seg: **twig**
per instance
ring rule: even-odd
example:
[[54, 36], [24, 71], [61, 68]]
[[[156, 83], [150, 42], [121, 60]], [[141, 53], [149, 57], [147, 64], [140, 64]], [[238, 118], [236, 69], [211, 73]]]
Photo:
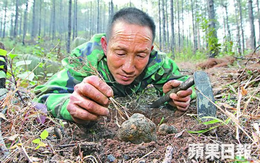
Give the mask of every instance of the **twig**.
[[174, 150], [172, 146], [167, 146], [165, 155], [164, 159], [162, 163], [171, 163], [173, 152]]
[[259, 44], [254, 50], [254, 51], [250, 57], [245, 64], [246, 67], [249, 61], [250, 60], [251, 60], [253, 56], [256, 52], [260, 46]]
[[30, 158], [26, 151], [21, 142], [20, 137], [18, 138], [20, 143], [21, 143], [21, 147], [22, 151], [27, 159], [29, 163], [30, 162], [33, 162]]
[[[1, 121], [2, 118], [0, 118], [0, 139], [1, 149], [4, 155], [4, 157], [7, 157], [10, 153], [8, 149], [7, 149], [4, 141], [2, 136]], [[5, 113], [7, 109], [8, 108], [4, 108], [2, 112], [0, 113], [4, 114], [5, 114]]]
[[196, 88], [195, 89], [203, 95], [203, 97], [205, 97], [207, 99], [215, 106], [222, 112], [230, 118], [239, 128], [240, 129], [245, 133], [252, 142], [254, 142], [253, 138], [239, 125], [237, 121], [234, 120], [234, 116], [233, 118], [229, 113], [230, 112], [225, 111], [220, 107], [217, 105], [210, 99], [204, 94], [199, 90]]

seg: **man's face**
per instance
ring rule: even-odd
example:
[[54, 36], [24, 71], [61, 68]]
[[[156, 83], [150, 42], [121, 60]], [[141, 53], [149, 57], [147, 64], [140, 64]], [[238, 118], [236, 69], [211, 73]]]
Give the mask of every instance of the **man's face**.
[[153, 38], [152, 32], [149, 27], [145, 27], [137, 25], [130, 24], [120, 21], [114, 24], [109, 42], [107, 43], [105, 36], [101, 39], [102, 47], [107, 58], [108, 67], [116, 81], [120, 84], [124, 85], [128, 85], [132, 83], [136, 77], [138, 77], [143, 71], [148, 63], [149, 59], [150, 53], [153, 48], [152, 42]]

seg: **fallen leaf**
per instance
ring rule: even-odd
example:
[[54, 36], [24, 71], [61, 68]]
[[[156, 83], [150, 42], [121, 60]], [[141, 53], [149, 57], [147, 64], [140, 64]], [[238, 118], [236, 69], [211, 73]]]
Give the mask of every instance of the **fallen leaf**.
[[241, 87], [242, 92], [241, 90], [241, 92], [243, 96], [247, 95], [248, 92], [247, 91], [244, 87]]
[[185, 130], [182, 130], [182, 131], [176, 134], [175, 137], [176, 138], [180, 137], [183, 133]]
[[9, 137], [6, 137], [7, 140], [14, 141], [19, 135], [20, 134], [16, 134]]
[[0, 113], [0, 119], [3, 118], [1, 119], [7, 120], [4, 114], [2, 113]]

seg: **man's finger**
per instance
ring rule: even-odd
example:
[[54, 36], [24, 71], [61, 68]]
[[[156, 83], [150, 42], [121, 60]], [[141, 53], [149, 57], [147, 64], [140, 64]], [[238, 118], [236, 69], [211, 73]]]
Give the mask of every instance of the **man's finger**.
[[[69, 105], [68, 106], [68, 111], [75, 112], [77, 112], [78, 113], [73, 113], [80, 119], [82, 119], [78, 117], [83, 117], [81, 118], [86, 119], [90, 116], [91, 120], [92, 115], [87, 115], [90, 113], [94, 115], [102, 116], [106, 116], [110, 113], [109, 112], [108, 108], [102, 106], [91, 100], [86, 98], [79, 95], [77, 96], [70, 96], [71, 105]], [[77, 110], [75, 110], [79, 108], [80, 108], [79, 111]], [[81, 111], [84, 110], [85, 112]], [[82, 115], [78, 115], [81, 114], [82, 112]], [[71, 106], [71, 109], [70, 107]]]
[[106, 83], [98, 77], [96, 76], [90, 76], [88, 77], [83, 80], [83, 83], [90, 83], [88, 84], [92, 85], [98, 90], [106, 96], [108, 97], [112, 97], [113, 95], [113, 91], [111, 87]]
[[189, 89], [176, 92], [178, 93], [176, 94], [180, 97], [184, 97], [189, 96], [192, 94], [192, 90], [190, 87]]
[[[100, 105], [107, 106], [109, 103], [109, 99], [95, 87], [92, 85], [88, 83], [80, 83], [80, 84], [75, 86], [74, 89], [74, 90], [79, 91], [79, 94], [86, 97], [87, 98], [91, 99], [96, 102], [100, 104]], [[84, 106], [83, 108], [85, 108]]]

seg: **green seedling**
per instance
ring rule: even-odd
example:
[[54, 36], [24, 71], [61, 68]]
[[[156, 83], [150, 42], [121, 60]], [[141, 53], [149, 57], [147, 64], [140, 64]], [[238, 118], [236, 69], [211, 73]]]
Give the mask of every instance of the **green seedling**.
[[205, 133], [209, 131], [214, 129], [223, 125], [227, 125], [230, 121], [231, 119], [229, 118], [224, 121], [222, 121], [222, 120], [215, 117], [208, 116], [200, 118], [203, 119], [211, 119], [211, 120], [203, 122], [201, 123], [205, 125], [210, 125], [215, 124], [215, 126], [209, 127], [209, 128], [197, 131], [187, 131], [188, 133], [195, 134], [200, 134]]
[[40, 138], [34, 139], [32, 142], [39, 145], [34, 149], [39, 149], [41, 147], [45, 147], [48, 145], [41, 141], [44, 140], [48, 137], [49, 134], [47, 130], [45, 130], [40, 134]]

